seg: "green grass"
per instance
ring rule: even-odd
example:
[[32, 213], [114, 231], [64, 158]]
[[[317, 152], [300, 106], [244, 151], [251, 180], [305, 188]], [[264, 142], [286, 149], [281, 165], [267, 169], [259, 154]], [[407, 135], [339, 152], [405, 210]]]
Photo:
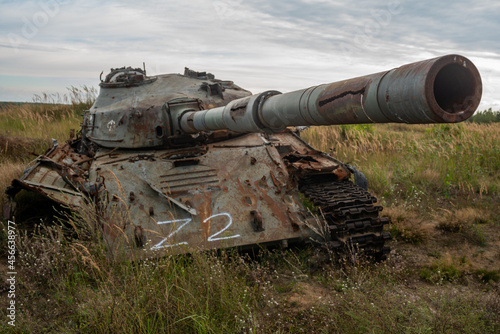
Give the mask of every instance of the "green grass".
[[167, 332], [222, 333], [282, 333], [286, 332], [365, 333], [452, 333], [456, 332], [495, 333], [500, 327], [498, 290], [491, 285], [498, 276], [498, 272], [478, 271], [469, 277], [464, 266], [466, 259], [439, 258], [415, 274], [408, 271], [400, 255], [391, 254], [386, 262], [374, 264], [361, 258], [355, 261], [325, 261], [320, 271], [310, 272], [315, 250], [306, 248], [289, 250], [265, 251], [252, 259], [232, 251], [194, 253], [190, 255], [179, 255], [137, 262], [113, 263], [106, 255], [100, 230], [87, 224], [92, 218], [75, 216], [71, 219], [81, 234], [79, 239], [68, 239], [59, 226], [39, 227], [33, 237], [21, 237], [18, 248], [21, 271], [17, 287], [19, 294], [16, 300], [21, 304], [14, 332], [145, 333]]
[[436, 207], [436, 194], [444, 200], [460, 200], [469, 196], [480, 198], [484, 195], [497, 196], [500, 190], [500, 123], [486, 124], [468, 123], [447, 125], [380, 125], [364, 128], [358, 126], [326, 127], [310, 128], [303, 135], [305, 139], [321, 150], [328, 151], [333, 147], [339, 160], [354, 163], [367, 176], [371, 190], [388, 203], [410, 207], [427, 206]]

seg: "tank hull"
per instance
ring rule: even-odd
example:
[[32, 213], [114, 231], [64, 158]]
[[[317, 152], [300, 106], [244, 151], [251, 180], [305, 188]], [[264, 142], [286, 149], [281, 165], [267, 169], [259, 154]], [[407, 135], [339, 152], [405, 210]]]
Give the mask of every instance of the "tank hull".
[[[323, 244], [334, 243], [332, 247], [341, 247], [340, 235], [332, 234], [331, 226], [346, 223], [334, 217], [328, 221], [318, 218], [316, 210], [330, 211], [327, 204], [319, 202], [312, 212], [305, 202], [314, 201], [316, 197], [304, 195], [308, 177], [330, 177], [335, 182], [352, 184], [347, 180], [351, 173], [341, 162], [326, 154], [313, 149], [291, 130], [269, 135], [257, 133], [244, 134], [232, 139], [199, 147], [160, 150], [116, 150], [100, 148], [90, 164], [88, 157], [78, 154], [74, 147], [79, 147], [76, 143], [57, 146], [39, 158], [39, 162], [14, 183], [15, 188], [37, 192], [75, 211], [88, 210], [99, 211], [100, 223], [109, 247], [118, 258], [138, 258], [163, 256], [167, 253], [180, 253], [219, 248], [236, 247], [241, 249], [271, 245], [286, 245], [296, 242], [319, 242]], [[382, 226], [376, 230], [354, 231], [353, 235], [369, 235], [385, 241]], [[377, 245], [365, 245], [379, 256], [387, 250], [380, 241]], [[359, 217], [378, 219], [378, 207], [375, 211], [362, 213]], [[370, 197], [370, 207], [376, 200]]]

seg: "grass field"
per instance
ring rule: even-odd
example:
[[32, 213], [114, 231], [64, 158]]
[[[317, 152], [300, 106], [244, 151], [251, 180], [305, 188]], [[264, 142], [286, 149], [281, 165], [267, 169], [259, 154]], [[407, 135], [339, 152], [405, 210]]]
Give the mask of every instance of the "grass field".
[[[326, 252], [319, 253], [313, 248], [265, 251], [251, 257], [231, 251], [197, 253], [189, 256], [170, 256], [160, 259], [118, 264], [108, 261], [99, 230], [94, 229], [96, 218], [91, 207], [68, 218], [80, 238], [72, 238], [58, 225], [36, 227], [33, 236], [22, 235], [18, 237], [16, 265], [16, 328], [7, 325], [7, 235], [4, 228], [0, 236], [0, 270], [2, 295], [0, 332], [25, 333], [154, 333], [158, 332], [191, 333], [499, 333], [500, 326], [500, 123], [464, 123], [451, 125], [365, 125], [310, 128], [302, 133], [303, 138], [315, 147], [357, 167], [367, 175], [369, 189], [385, 207], [382, 213], [393, 220], [388, 228], [394, 239], [388, 243], [393, 250], [385, 262], [372, 263], [353, 254], [340, 258]], [[30, 152], [40, 153], [50, 146], [52, 137], [62, 143], [68, 138], [70, 129], [78, 129], [81, 121], [80, 114], [93, 102], [84, 96], [68, 104], [11, 105], [0, 113], [0, 205], [6, 200], [3, 191], [13, 178], [21, 176], [24, 165], [36, 157]]]

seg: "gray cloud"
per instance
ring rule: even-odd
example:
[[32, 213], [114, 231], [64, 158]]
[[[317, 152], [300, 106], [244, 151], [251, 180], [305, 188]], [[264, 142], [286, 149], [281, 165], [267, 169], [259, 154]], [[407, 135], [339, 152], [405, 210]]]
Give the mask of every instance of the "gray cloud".
[[[141, 66], [144, 60], [151, 74], [181, 72], [184, 66], [213, 72], [219, 77], [229, 79], [255, 92], [270, 89], [286, 91], [324, 82], [333, 81], [388, 69], [405, 63], [448, 53], [463, 53], [478, 65], [485, 83], [483, 106], [500, 107], [498, 95], [500, 71], [500, 41], [496, 35], [499, 29], [500, 5], [493, 1], [479, 0], [471, 4], [464, 0], [435, 2], [429, 1], [348, 1], [296, 0], [263, 1], [222, 0], [178, 2], [154, 0], [140, 2], [134, 1], [74, 1], [41, 0], [37, 1], [3, 1], [0, 5], [0, 74], [21, 77], [26, 81], [22, 92], [9, 86], [8, 80], [0, 79], [0, 100], [18, 99], [22, 96], [29, 100], [32, 93], [40, 93], [49, 86], [64, 92], [69, 78], [75, 79], [72, 85], [92, 81], [97, 85], [97, 77], [102, 70], [124, 65]], [[51, 77], [50, 85], [43, 85], [39, 79]]]

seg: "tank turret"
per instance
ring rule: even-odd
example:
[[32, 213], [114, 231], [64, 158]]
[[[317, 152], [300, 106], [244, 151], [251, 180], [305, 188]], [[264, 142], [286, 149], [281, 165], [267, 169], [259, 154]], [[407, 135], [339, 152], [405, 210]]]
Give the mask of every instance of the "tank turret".
[[161, 75], [147, 78], [143, 70], [130, 68], [112, 69], [101, 84], [101, 91], [95, 103], [86, 116], [84, 126], [86, 137], [102, 147], [142, 148], [164, 146], [181, 135], [220, 130], [229, 130], [240, 133], [257, 132], [279, 132], [288, 126], [299, 126], [374, 123], [442, 123], [463, 121], [472, 115], [479, 104], [482, 88], [480, 76], [474, 64], [464, 56], [448, 55], [402, 66], [389, 71], [312, 87], [284, 94], [274, 90], [255, 95], [237, 86], [232, 82], [219, 80], [209, 73], [192, 71], [186, 68], [184, 75]]

